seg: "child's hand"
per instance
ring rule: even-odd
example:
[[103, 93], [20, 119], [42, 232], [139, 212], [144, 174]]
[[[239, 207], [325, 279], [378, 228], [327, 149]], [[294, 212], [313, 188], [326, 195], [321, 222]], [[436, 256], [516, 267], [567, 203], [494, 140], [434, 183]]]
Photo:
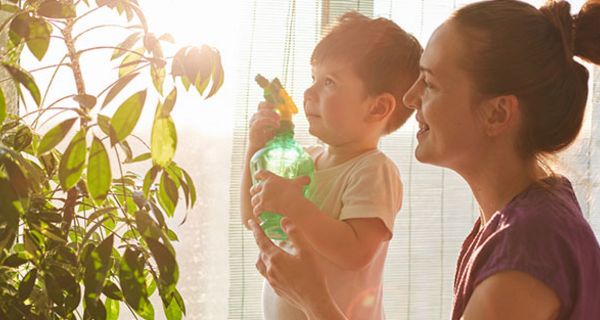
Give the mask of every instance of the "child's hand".
[[275, 136], [277, 128], [279, 128], [280, 116], [275, 111], [275, 106], [268, 102], [261, 102], [258, 107], [258, 111], [253, 115], [250, 121], [249, 140], [249, 150], [256, 151], [261, 148], [271, 139]]
[[255, 178], [261, 182], [250, 188], [251, 201], [254, 216], [258, 216], [265, 211], [278, 213], [287, 216], [292, 216], [294, 212], [289, 209], [297, 208], [299, 201], [304, 200], [303, 191], [304, 186], [310, 182], [310, 178], [307, 176], [300, 177], [292, 180], [280, 177], [271, 172], [262, 170], [255, 174]]

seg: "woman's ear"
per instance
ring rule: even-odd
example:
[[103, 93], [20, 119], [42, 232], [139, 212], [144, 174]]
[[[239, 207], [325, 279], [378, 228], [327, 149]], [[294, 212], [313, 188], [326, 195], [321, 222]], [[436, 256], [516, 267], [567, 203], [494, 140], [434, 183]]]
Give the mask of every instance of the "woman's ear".
[[481, 115], [486, 133], [490, 136], [496, 136], [511, 129], [516, 127], [517, 122], [520, 117], [520, 106], [518, 98], [513, 95], [502, 95], [504, 96], [499, 96], [489, 99], [483, 103], [481, 110]]
[[367, 115], [367, 121], [371, 122], [375, 122], [384, 120], [388, 118], [392, 114], [396, 107], [396, 99], [392, 94], [388, 93], [384, 93], [376, 96], [370, 107], [369, 111]]

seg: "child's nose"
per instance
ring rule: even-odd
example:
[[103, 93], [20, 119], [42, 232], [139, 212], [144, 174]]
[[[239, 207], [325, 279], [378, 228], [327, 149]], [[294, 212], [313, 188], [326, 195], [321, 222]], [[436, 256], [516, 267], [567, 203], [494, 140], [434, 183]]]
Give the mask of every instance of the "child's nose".
[[309, 86], [304, 92], [304, 101], [305, 103], [309, 101], [313, 101], [315, 96], [313, 90], [314, 92], [314, 86]]

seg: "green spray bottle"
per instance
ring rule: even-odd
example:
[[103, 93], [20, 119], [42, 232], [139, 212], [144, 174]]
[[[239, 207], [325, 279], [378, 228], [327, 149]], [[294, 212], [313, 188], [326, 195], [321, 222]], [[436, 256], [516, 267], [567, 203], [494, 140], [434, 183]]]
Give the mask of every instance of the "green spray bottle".
[[[250, 169], [254, 185], [260, 182], [254, 178], [255, 173], [261, 170], [267, 170], [272, 172], [277, 175], [288, 179], [292, 179], [304, 176], [309, 176], [312, 182], [314, 170], [314, 164], [311, 157], [305, 151], [294, 139], [294, 125], [292, 121], [292, 116], [299, 112], [296, 106], [277, 78], [270, 82], [264, 77], [259, 74], [254, 78], [264, 91], [264, 98], [269, 102], [275, 105], [276, 112], [280, 115], [280, 125], [274, 137], [266, 143], [265, 147], [257, 151], [250, 160]], [[281, 215], [274, 212], [262, 212], [259, 217], [261, 222], [260, 224], [266, 235], [272, 239], [281, 241], [287, 239], [287, 234], [282, 230], [280, 225]], [[309, 187], [307, 184], [303, 191], [305, 197], [308, 197]]]

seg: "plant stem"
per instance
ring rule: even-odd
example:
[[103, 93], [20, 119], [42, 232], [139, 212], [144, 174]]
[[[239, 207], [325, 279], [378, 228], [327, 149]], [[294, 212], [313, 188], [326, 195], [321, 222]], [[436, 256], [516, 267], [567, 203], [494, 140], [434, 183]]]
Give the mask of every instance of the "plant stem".
[[[77, 94], [82, 96], [86, 94], [84, 79], [82, 73], [79, 58], [79, 56], [75, 47], [75, 42], [73, 41], [72, 34], [73, 27], [75, 20], [71, 18], [68, 18], [66, 27], [62, 31], [64, 38], [65, 43], [71, 63], [71, 68], [75, 81], [77, 90]], [[86, 127], [87, 123], [87, 119], [85, 117], [81, 117], [81, 125], [82, 129]], [[85, 107], [82, 103], [78, 103], [81, 109], [87, 111]]]

